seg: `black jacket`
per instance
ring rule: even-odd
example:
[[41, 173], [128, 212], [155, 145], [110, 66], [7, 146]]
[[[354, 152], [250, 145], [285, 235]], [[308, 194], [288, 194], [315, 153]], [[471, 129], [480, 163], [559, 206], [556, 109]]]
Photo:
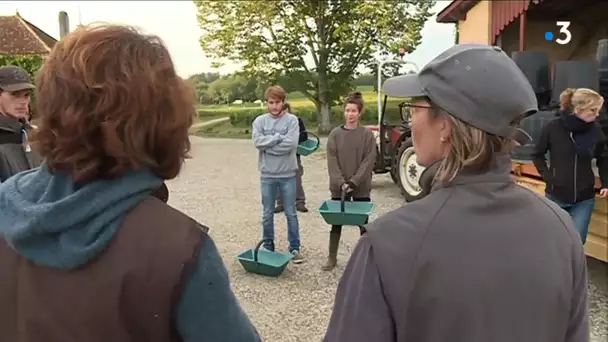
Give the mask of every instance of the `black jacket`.
[[36, 152], [32, 151], [27, 138], [28, 132], [31, 132], [32, 128], [29, 124], [21, 122], [11, 117], [0, 114], [0, 183], [4, 181], [11, 176], [22, 171], [34, 168], [39, 166], [41, 162], [41, 158]]
[[[561, 120], [557, 118], [546, 125], [543, 130], [532, 154], [534, 164], [540, 174], [547, 185], [546, 192], [557, 200], [567, 203], [576, 203], [595, 197], [595, 192], [594, 188], [595, 178], [592, 167], [592, 157], [577, 156], [572, 138]], [[599, 172], [602, 188], [608, 188], [608, 144], [599, 124], [596, 128], [598, 138], [595, 153], [596, 162]], [[545, 157], [546, 152], [550, 153], [548, 166]]]
[[[298, 118], [299, 128], [299, 139], [298, 143], [300, 144], [308, 140], [308, 134], [305, 125], [303, 121], [300, 117], [296, 117]], [[300, 154], [296, 154], [298, 158], [300, 158]]]
[[308, 134], [304, 123], [302, 119], [298, 117], [299, 129], [299, 144], [308, 140]]

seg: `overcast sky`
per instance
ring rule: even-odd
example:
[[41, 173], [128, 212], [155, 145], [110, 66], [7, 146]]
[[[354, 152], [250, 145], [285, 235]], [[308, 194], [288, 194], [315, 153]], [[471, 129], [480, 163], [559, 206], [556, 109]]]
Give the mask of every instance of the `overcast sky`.
[[[70, 25], [72, 29], [79, 23], [104, 22], [126, 24], [137, 26], [146, 31], [160, 36], [168, 46], [180, 75], [186, 77], [195, 73], [212, 71], [211, 66], [211, 61], [206, 58], [198, 43], [201, 32], [198, 26], [196, 18], [196, 9], [192, 1], [43, 1], [0, 1], [0, 15], [14, 15], [17, 9], [21, 16], [34, 24], [52, 36], [57, 38], [59, 34], [58, 19], [58, 11], [66, 11], [70, 19]], [[423, 31], [423, 42], [416, 51], [408, 58], [419, 65], [423, 65], [440, 52], [453, 44], [453, 26], [449, 24], [437, 24], [433, 16], [427, 23]], [[438, 1], [435, 12], [441, 11], [451, 1]], [[223, 73], [234, 71], [235, 65], [230, 65], [221, 69]]]

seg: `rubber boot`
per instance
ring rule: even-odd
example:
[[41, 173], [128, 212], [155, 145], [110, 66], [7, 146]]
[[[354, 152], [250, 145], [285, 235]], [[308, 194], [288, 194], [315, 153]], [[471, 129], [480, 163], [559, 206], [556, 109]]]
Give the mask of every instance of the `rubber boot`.
[[325, 271], [330, 271], [336, 266], [337, 262], [337, 254], [339, 246], [339, 243], [341, 235], [341, 229], [336, 232], [331, 232], [329, 239], [329, 254], [326, 263], [321, 269]]

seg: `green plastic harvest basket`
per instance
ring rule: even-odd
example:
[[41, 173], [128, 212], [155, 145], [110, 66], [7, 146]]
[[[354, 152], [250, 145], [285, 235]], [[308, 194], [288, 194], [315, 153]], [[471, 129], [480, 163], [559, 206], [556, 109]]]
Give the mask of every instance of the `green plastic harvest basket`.
[[307, 156], [318, 150], [318, 149], [320, 145], [320, 140], [318, 136], [312, 133], [308, 132], [309, 138], [312, 134], [313, 138], [312, 139], [310, 138], [307, 140], [299, 144], [297, 148], [297, 153], [303, 156]]
[[361, 226], [365, 225], [368, 218], [374, 210], [375, 206], [372, 202], [364, 202], [346, 201], [344, 200], [345, 196], [343, 192], [342, 196], [342, 200], [325, 200], [318, 209], [318, 211], [328, 225], [340, 225]]
[[282, 274], [293, 255], [279, 252], [274, 252], [263, 249], [259, 249], [265, 240], [261, 240], [254, 249], [250, 249], [240, 254], [237, 258], [245, 270], [249, 272], [271, 277], [277, 277]]

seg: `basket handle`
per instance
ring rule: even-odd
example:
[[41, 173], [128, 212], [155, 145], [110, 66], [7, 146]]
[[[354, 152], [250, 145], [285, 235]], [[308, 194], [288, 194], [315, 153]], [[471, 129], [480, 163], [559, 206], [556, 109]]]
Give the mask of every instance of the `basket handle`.
[[305, 132], [309, 135], [312, 135], [316, 140], [317, 142], [315, 148], [315, 150], [316, 148], [317, 150], [320, 145], [320, 140], [319, 136], [311, 132], [307, 131]]
[[258, 263], [258, 253], [260, 248], [264, 242], [266, 240], [262, 239], [256, 244], [253, 255], [254, 261], [256, 263]]
[[359, 228], [360, 228], [360, 232], [361, 236], [367, 233], [366, 226], [364, 225], [360, 225]]

